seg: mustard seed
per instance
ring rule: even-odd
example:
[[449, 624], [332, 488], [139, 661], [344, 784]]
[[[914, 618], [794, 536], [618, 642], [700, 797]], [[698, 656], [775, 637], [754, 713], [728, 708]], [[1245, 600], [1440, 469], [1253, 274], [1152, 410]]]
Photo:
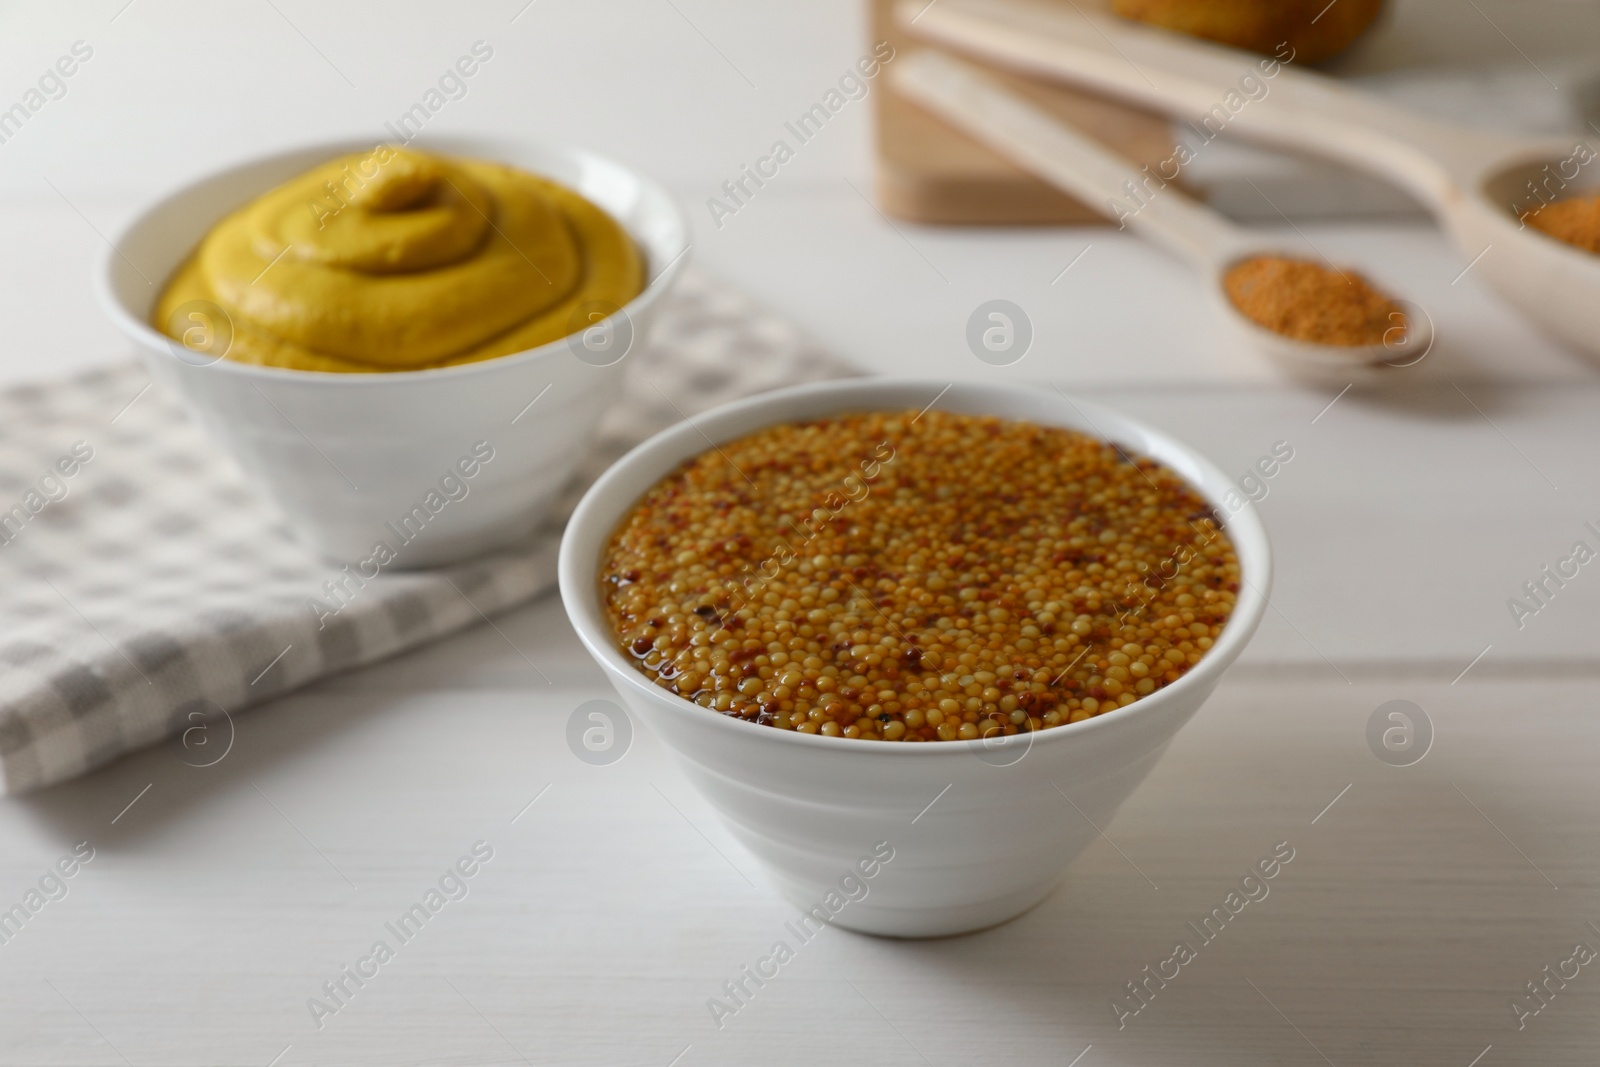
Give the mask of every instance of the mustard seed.
[[837, 737], [904, 742], [950, 741], [1047, 729], [1125, 707], [1182, 677], [1220, 634], [1238, 598], [1239, 568], [1233, 546], [1203, 499], [1172, 470], [1071, 430], [995, 418], [929, 411], [864, 413], [769, 428], [694, 457], [648, 491], [620, 524], [601, 561], [602, 593], [618, 644], [655, 683], [718, 713], [777, 728]]

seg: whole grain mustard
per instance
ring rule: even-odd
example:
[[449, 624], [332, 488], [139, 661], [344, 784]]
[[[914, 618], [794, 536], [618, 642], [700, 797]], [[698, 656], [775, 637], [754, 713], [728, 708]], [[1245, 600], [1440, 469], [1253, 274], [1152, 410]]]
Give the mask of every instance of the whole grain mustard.
[[719, 446], [687, 462], [647, 492], [621, 522], [601, 558], [602, 595], [618, 644], [655, 683], [712, 711], [768, 726], [831, 736], [905, 742], [967, 740], [1074, 723], [1123, 707], [1179, 679], [1213, 646], [1234, 607], [1241, 575], [1233, 547], [1204, 500], [1172, 470], [1074, 431], [994, 418], [929, 411], [855, 414], [770, 428]]

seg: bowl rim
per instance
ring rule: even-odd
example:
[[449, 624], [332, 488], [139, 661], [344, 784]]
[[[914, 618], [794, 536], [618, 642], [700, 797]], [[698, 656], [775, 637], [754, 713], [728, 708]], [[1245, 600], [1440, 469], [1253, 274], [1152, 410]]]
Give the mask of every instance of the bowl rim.
[[[671, 224], [671, 255], [658, 270], [645, 240], [602, 205], [596, 204], [625, 230], [644, 256], [646, 272], [657, 269], [639, 292], [619, 310], [628, 318], [636, 321], [662, 294], [671, 288], [686, 267], [692, 245], [687, 214], [677, 200], [660, 182], [610, 157], [569, 142], [542, 139], [443, 134], [431, 137], [420, 135], [414, 140], [422, 149], [491, 159], [540, 175], [539, 169], [495, 158], [513, 149], [605, 168], [628, 176]], [[165, 349], [171, 340], [133, 311], [118, 294], [112, 278], [123, 255], [120, 248], [132, 232], [147, 224], [152, 215], [194, 194], [199, 188], [229, 177], [240, 177], [295, 157], [334, 156], [394, 142], [390, 138], [342, 137], [290, 145], [239, 159], [182, 180], [144, 201], [102, 246], [94, 267], [93, 286], [102, 309], [122, 332], [147, 350]], [[570, 351], [566, 335], [536, 347], [501, 356], [453, 366], [361, 373], [304, 370], [251, 364], [220, 358], [197, 369], [222, 368], [218, 373], [278, 382], [317, 382], [339, 387], [361, 387], [430, 381], [488, 373]], [[157, 298], [177, 267], [175, 261], [157, 285]], [[206, 232], [220, 220], [211, 219]]]
[[[558, 585], [566, 614], [586, 649], [612, 679], [677, 717], [688, 716], [704, 730], [734, 730], [755, 743], [788, 744], [853, 755], [930, 753], [896, 758], [932, 758], [932, 753], [970, 754], [994, 745], [986, 740], [909, 744], [807, 734], [761, 726], [714, 712], [650, 682], [615, 646], [603, 615], [595, 566], [585, 558], [588, 544], [603, 545], [637, 495], [614, 508], [603, 508], [602, 501], [644, 461], [658, 462], [662, 451], [676, 456], [672, 467], [712, 446], [757, 430], [725, 431], [725, 426], [766, 408], [774, 415], [761, 428], [819, 415], [784, 415], [791, 403], [834, 394], [840, 411], [888, 410], [872, 404], [873, 394], [925, 388], [928, 394], [960, 388], [987, 395], [1018, 394], [1050, 399], [1050, 392], [1037, 387], [893, 376], [871, 377], [792, 386], [733, 401], [679, 422], [643, 441], [618, 460], [585, 492], [563, 532], [558, 561]], [[1240, 494], [1242, 505], [1225, 519], [1241, 566], [1241, 592], [1222, 634], [1199, 662], [1175, 682], [1130, 704], [1082, 721], [1011, 736], [1030, 738], [1027, 750], [1101, 730], [1118, 729], [1181, 705], [1196, 690], [1202, 690], [1195, 709], [1251, 639], [1269, 603], [1272, 575], [1271, 546], [1255, 503]], [[1111, 409], [1055, 390], [1066, 406], [1074, 409], [1092, 429], [1079, 431], [1117, 444], [1117, 432], [1136, 431], [1221, 485], [1233, 485], [1232, 480], [1201, 454], [1171, 436]], [[1169, 462], [1152, 456], [1174, 471], [1219, 514], [1221, 502]], [[1092, 428], [1109, 423], [1119, 427], [1107, 436]], [[1030, 421], [1022, 416], [999, 415], [1017, 421]]]

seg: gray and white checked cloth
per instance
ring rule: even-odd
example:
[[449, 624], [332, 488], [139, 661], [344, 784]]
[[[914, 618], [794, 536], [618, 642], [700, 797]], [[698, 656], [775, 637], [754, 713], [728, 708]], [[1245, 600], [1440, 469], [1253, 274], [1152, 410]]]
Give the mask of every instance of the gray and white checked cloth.
[[[381, 574], [323, 627], [306, 603], [336, 571], [304, 550], [174, 400], [152, 386], [142, 366], [124, 365], [60, 381], [0, 391], [0, 791], [16, 794], [60, 782], [213, 717], [263, 701], [329, 675], [444, 636], [533, 598], [554, 586], [559, 529], [553, 524], [520, 545], [437, 571]], [[856, 373], [810, 343], [792, 325], [732, 291], [690, 271], [662, 309], [650, 345], [634, 357], [566, 503], [633, 444], [680, 419], [735, 398], [779, 387]]]

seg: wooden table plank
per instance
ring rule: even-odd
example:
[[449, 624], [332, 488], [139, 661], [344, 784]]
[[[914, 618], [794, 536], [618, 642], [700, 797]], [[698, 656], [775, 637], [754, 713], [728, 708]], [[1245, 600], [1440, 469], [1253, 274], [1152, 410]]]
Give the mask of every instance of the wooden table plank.
[[[353, 677], [240, 717], [236, 749], [217, 767], [197, 771], [159, 749], [0, 811], [0, 900], [18, 896], [73, 840], [92, 839], [96, 856], [0, 954], [0, 1063], [119, 1063], [107, 1040], [135, 1063], [263, 1063], [291, 1044], [281, 1062], [521, 1062], [505, 1038], [532, 1062], [665, 1064], [689, 1044], [683, 1064], [824, 1062], [850, 1053], [889, 1063], [923, 1062], [876, 1012], [889, 1017], [931, 1062], [1064, 1063], [1092, 1042], [1094, 1063], [1320, 1062], [1267, 998], [1335, 1063], [1465, 1064], [1492, 1042], [1499, 1062], [1572, 1062], [1600, 1036], [1599, 985], [1586, 969], [1519, 1033], [1507, 1002], [1549, 962], [1554, 967], [1600, 917], [1600, 831], [1592, 825], [1600, 728], [1590, 709], [1593, 681], [1336, 682], [1231, 676], [1111, 824], [1043, 905], [1018, 921], [981, 935], [912, 944], [828, 931], [719, 1031], [705, 1001], [777, 938], [792, 915], [644, 732], [623, 761], [600, 769], [576, 761], [561, 736], [571, 708], [604, 690], [596, 670], [569, 663], [552, 686], [404, 693]], [[479, 838], [496, 851], [453, 902], [318, 1031], [305, 1004]], [[1364, 740], [1368, 715], [1396, 696], [1416, 701], [1437, 730], [1432, 751], [1412, 768], [1381, 764]], [[1281, 840], [1296, 850], [1268, 891], [1207, 945], [1188, 929]], [[1111, 999], [1185, 938], [1198, 957], [1119, 1031]], [[445, 663], [473, 635], [418, 657]], [[108, 820], [148, 783], [153, 788], [113, 827]]]

